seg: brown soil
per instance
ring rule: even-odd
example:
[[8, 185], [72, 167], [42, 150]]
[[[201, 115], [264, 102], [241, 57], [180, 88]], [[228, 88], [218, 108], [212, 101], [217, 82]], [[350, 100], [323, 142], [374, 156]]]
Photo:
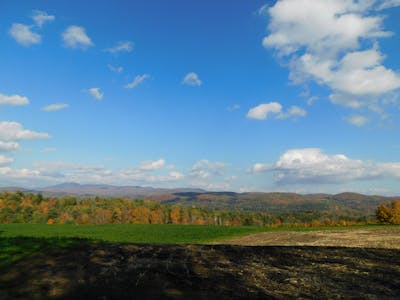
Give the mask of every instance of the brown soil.
[[83, 244], [71, 249], [50, 249], [42, 254], [23, 259], [6, 269], [0, 270], [0, 299], [187, 299], [359, 299], [400, 299], [400, 249], [359, 248], [308, 246], [260, 246], [256, 247], [229, 245], [149, 245], [127, 244]]
[[302, 232], [295, 231], [281, 232], [267, 232], [254, 234], [239, 238], [231, 239], [223, 243], [228, 244], [254, 246], [268, 246], [272, 245], [289, 246], [328, 246], [351, 247], [387, 248], [400, 249], [400, 227], [390, 227], [386, 228], [376, 228], [345, 230], [329, 230]]

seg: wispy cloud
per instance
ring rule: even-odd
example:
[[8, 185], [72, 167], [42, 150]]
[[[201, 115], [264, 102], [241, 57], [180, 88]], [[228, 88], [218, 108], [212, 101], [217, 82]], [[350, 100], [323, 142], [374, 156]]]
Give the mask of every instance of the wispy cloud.
[[70, 107], [69, 104], [63, 103], [54, 103], [56, 104], [52, 104], [42, 107], [42, 110], [45, 111], [49, 112], [56, 111], [68, 108]]
[[230, 106], [226, 109], [231, 112], [237, 110], [241, 109], [240, 108], [240, 105], [236, 104]]
[[143, 83], [146, 79], [150, 78], [150, 75], [148, 74], [145, 74], [141, 75], [137, 75], [132, 82], [125, 85], [125, 88], [132, 89], [137, 87]]
[[112, 53], [126, 52], [130, 52], [133, 51], [134, 47], [134, 43], [130, 41], [120, 41], [113, 47], [105, 49], [104, 51]]
[[210, 161], [206, 159], [203, 159], [194, 164], [191, 169], [190, 174], [193, 178], [194, 177], [202, 179], [206, 179], [210, 177], [212, 175], [223, 175], [225, 171], [226, 170], [224, 169], [230, 165], [229, 163], [221, 162], [216, 162]]
[[400, 0], [383, 0], [381, 4], [379, 5], [377, 9], [380, 10], [388, 9], [389, 8], [396, 7], [400, 6]]
[[359, 127], [361, 127], [368, 123], [369, 119], [368, 118], [361, 115], [354, 115], [350, 116], [346, 119], [349, 124]]
[[32, 18], [37, 26], [40, 28], [45, 24], [45, 23], [50, 22], [55, 20], [55, 17], [56, 16], [47, 14], [47, 12], [42, 11], [38, 10], [34, 10], [32, 14]]
[[118, 73], [122, 73], [124, 69], [122, 66], [114, 66], [110, 64], [107, 65], [109, 69], [113, 72]]

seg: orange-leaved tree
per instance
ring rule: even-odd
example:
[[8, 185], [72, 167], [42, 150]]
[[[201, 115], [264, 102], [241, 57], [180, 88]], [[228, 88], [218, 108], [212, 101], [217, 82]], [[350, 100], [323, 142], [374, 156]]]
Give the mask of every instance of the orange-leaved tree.
[[400, 224], [400, 200], [393, 200], [390, 205], [384, 204], [379, 205], [376, 210], [376, 217], [378, 221], [379, 222], [385, 224]]

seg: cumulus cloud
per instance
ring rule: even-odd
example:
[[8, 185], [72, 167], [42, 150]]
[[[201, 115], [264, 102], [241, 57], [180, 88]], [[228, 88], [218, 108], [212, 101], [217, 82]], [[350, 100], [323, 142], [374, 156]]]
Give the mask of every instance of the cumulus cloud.
[[264, 120], [268, 118], [271, 115], [275, 114], [279, 114], [282, 110], [282, 106], [280, 103], [276, 102], [269, 102], [271, 103], [267, 103], [261, 104], [255, 107], [250, 109], [247, 114], [247, 118], [252, 119], [260, 120]]
[[73, 49], [78, 48], [85, 49], [89, 47], [94, 45], [90, 38], [86, 33], [86, 32], [85, 28], [78, 26], [69, 26], [62, 34], [62, 38], [66, 47], [73, 48]]
[[260, 120], [265, 120], [271, 117], [282, 119], [286, 119], [290, 118], [295, 119], [299, 117], [304, 117], [308, 114], [305, 110], [297, 106], [291, 106], [287, 111], [283, 111], [283, 108], [281, 104], [277, 102], [270, 102], [268, 103], [261, 104], [255, 107], [250, 109], [247, 114], [247, 118], [251, 119]]
[[252, 168], [253, 173], [274, 172], [275, 179], [278, 184], [312, 184], [319, 183], [323, 184], [336, 183], [344, 183], [356, 180], [368, 180], [388, 177], [393, 178], [400, 178], [400, 162], [382, 163], [352, 159], [342, 154], [330, 155], [317, 148], [307, 148], [303, 149], [291, 149], [282, 154], [278, 160], [272, 164], [257, 163]]
[[69, 108], [69, 105], [64, 103], [54, 103], [56, 104], [52, 104], [42, 107], [42, 110], [49, 112], [56, 111], [64, 109]]
[[125, 52], [129, 52], [133, 51], [134, 47], [134, 43], [130, 41], [119, 41], [116, 46], [109, 48], [105, 49], [104, 51], [112, 53]]
[[368, 123], [369, 119], [361, 115], [352, 115], [347, 118], [347, 122], [354, 126], [361, 127]]
[[90, 88], [87, 90], [89, 94], [95, 98], [97, 100], [101, 100], [103, 98], [104, 94], [105, 93], [101, 92], [100, 88], [96, 87], [92, 87], [94, 88]]
[[[344, 0], [280, 0], [267, 10], [270, 18], [268, 27], [270, 32], [263, 40], [263, 45], [267, 48], [275, 49], [279, 56], [288, 58], [291, 72], [290, 78], [296, 83], [312, 80], [331, 89], [330, 99], [334, 103], [356, 108], [376, 102], [383, 102], [383, 97], [400, 88], [400, 74], [384, 66], [383, 61], [385, 57], [379, 50], [378, 38], [390, 37], [392, 33], [383, 30], [383, 22], [384, 16], [375, 13], [377, 1], [373, 0], [364, 1]], [[368, 47], [366, 42], [373, 43], [372, 47]]]
[[20, 106], [29, 104], [29, 99], [26, 97], [18, 95], [5, 95], [0, 93], [0, 105], [1, 105]]
[[125, 84], [125, 88], [132, 89], [137, 87], [143, 83], [147, 78], [150, 78], [150, 75], [148, 74], [144, 74], [142, 75], [137, 75], [132, 82], [126, 85]]
[[32, 131], [30, 130], [24, 129], [22, 125], [21, 124], [16, 122], [15, 122], [4, 121], [0, 122], [0, 140], [5, 141], [30, 140], [28, 139], [41, 139], [48, 138], [50, 137], [48, 133]]
[[38, 10], [34, 10], [32, 16], [32, 18], [37, 26], [40, 28], [45, 24], [45, 23], [50, 22], [55, 20], [55, 17], [56, 16], [47, 14], [47, 12], [42, 11]]
[[189, 72], [191, 73], [186, 74], [182, 81], [182, 84], [190, 86], [201, 86], [202, 84], [202, 82], [197, 74], [193, 72]]
[[9, 31], [9, 33], [14, 40], [21, 45], [26, 46], [30, 46], [32, 45], [41, 43], [41, 37], [39, 34], [32, 31], [30, 26], [24, 24], [18, 23], [13, 23]]

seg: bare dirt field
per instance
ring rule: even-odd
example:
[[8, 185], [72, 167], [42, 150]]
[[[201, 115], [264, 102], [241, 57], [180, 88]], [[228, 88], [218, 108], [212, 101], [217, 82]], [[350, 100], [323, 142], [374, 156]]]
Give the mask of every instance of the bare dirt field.
[[268, 232], [252, 234], [244, 237], [231, 239], [222, 243], [236, 245], [259, 246], [325, 246], [348, 247], [389, 248], [396, 249], [400, 249], [400, 227], [391, 227], [381, 228], [356, 229], [344, 230], [328, 230], [301, 232], [300, 231], [274, 232]]
[[[45, 248], [39, 253], [25, 257], [6, 267], [0, 268], [0, 300], [21, 299], [219, 299], [400, 299], [400, 265], [399, 228], [384, 228], [347, 230], [300, 232], [272, 232], [256, 234], [228, 241], [232, 245], [167, 245], [82, 242], [66, 248]], [[16, 240], [19, 246], [36, 244], [34, 238]]]

